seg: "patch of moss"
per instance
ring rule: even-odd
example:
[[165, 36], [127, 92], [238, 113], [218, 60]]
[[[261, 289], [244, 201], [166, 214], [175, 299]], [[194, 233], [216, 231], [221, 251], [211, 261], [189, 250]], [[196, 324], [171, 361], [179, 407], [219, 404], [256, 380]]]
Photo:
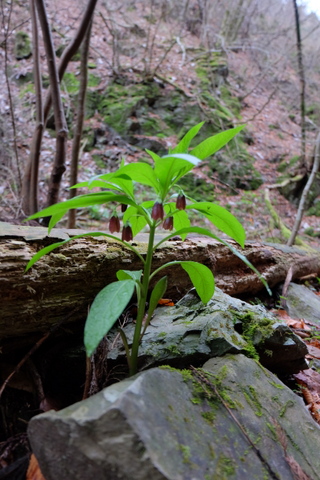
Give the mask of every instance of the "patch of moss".
[[212, 480], [220, 480], [235, 475], [236, 471], [236, 466], [234, 460], [230, 458], [223, 454], [220, 454], [217, 464], [216, 469], [212, 477], [211, 476]]
[[15, 47], [14, 45], [15, 56], [17, 60], [20, 60], [29, 58], [32, 54], [32, 49], [29, 34], [23, 31], [18, 31], [15, 35]]

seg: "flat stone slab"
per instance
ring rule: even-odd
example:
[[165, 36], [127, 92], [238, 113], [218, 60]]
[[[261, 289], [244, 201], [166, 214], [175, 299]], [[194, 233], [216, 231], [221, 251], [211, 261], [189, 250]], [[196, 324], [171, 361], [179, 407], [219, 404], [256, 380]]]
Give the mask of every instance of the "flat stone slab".
[[308, 320], [314, 323], [320, 324], [320, 297], [318, 296], [308, 288], [302, 285], [291, 283], [289, 286], [286, 298], [287, 310], [288, 314], [293, 318]]
[[46, 480], [68, 479], [85, 480], [93, 478], [97, 480], [163, 480], [250, 480], [291, 480], [299, 478], [320, 479], [320, 428], [312, 419], [301, 399], [258, 363], [240, 354], [211, 359], [194, 375], [176, 370], [156, 368], [144, 372], [133, 378], [116, 384], [85, 400], [58, 412], [51, 411], [35, 417], [31, 421], [28, 429], [31, 444]]

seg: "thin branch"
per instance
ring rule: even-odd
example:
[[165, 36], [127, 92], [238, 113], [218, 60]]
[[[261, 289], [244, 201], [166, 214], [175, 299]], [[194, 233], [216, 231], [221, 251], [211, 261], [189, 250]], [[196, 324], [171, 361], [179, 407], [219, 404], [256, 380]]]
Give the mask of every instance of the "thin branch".
[[[92, 20], [91, 20], [84, 39], [81, 51], [80, 78], [80, 82], [78, 98], [78, 104], [77, 117], [74, 129], [74, 135], [72, 147], [72, 154], [70, 170], [70, 187], [77, 183], [78, 174], [79, 154], [82, 134], [85, 111], [85, 102], [87, 86], [88, 72], [87, 70], [90, 41], [91, 36]], [[68, 215], [68, 228], [76, 228], [76, 209], [70, 209]], [[77, 189], [70, 189], [69, 198], [75, 197], [77, 193]]]
[[317, 173], [319, 171], [320, 159], [320, 132], [319, 132], [316, 140], [316, 144], [314, 156], [314, 161], [312, 170], [308, 180], [303, 190], [299, 204], [298, 210], [294, 226], [292, 230], [291, 235], [287, 243], [288, 246], [292, 246], [295, 242], [298, 231], [300, 227], [307, 197]]
[[[20, 169], [18, 152], [17, 143], [17, 135], [15, 119], [14, 112], [14, 108], [9, 77], [8, 72], [8, 66], [9, 62], [8, 55], [8, 40], [10, 35], [9, 33], [12, 11], [13, 1], [11, 1], [10, 4], [8, 18], [7, 23], [5, 26], [4, 15], [3, 16], [4, 43], [5, 69], [4, 67], [6, 83], [8, 93], [8, 97], [10, 109], [10, 114], [13, 133], [13, 144], [17, 170], [18, 176], [18, 190], [20, 190], [22, 185], [21, 174]], [[2, 7], [2, 13], [4, 13]]]
[[38, 23], [35, 5], [35, 0], [30, 0], [30, 8], [32, 24], [33, 59], [33, 64], [34, 80], [36, 96], [36, 120], [37, 124], [36, 129], [38, 134], [32, 143], [31, 148], [34, 160], [31, 171], [30, 184], [29, 207], [31, 211], [35, 212], [39, 210], [38, 199], [38, 181], [39, 163], [41, 146], [41, 142], [44, 126], [42, 92], [42, 87], [40, 63], [39, 36]]
[[54, 162], [49, 183], [49, 189], [47, 197], [47, 205], [51, 205], [57, 203], [58, 201], [60, 185], [62, 176], [65, 170], [66, 143], [68, 131], [60, 91], [60, 84], [56, 61], [56, 57], [50, 28], [44, 0], [35, 0], [42, 32], [46, 54], [48, 67], [51, 93], [53, 102], [56, 136], [56, 149]]

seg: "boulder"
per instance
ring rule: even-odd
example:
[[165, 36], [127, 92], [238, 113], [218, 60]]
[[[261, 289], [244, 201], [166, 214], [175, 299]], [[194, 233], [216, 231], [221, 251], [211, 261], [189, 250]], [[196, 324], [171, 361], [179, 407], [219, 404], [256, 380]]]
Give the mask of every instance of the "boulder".
[[[211, 357], [220, 356], [230, 353], [242, 353], [261, 359], [262, 363], [273, 370], [279, 370], [283, 373], [296, 373], [302, 369], [307, 368], [304, 357], [308, 353], [305, 343], [284, 324], [279, 322], [276, 317], [261, 305], [252, 305], [228, 295], [216, 286], [214, 297], [205, 306], [201, 301], [193, 289], [174, 306], [164, 308], [160, 307], [156, 310], [153, 318], [142, 339], [139, 351], [139, 360], [140, 368], [152, 367], [164, 364], [168, 364], [180, 368], [186, 368], [191, 364], [198, 366]], [[110, 350], [108, 354], [108, 361], [122, 364], [126, 363], [124, 347], [117, 331], [109, 337]], [[123, 328], [130, 345], [132, 341], [135, 326], [132, 322]]]
[[308, 320], [312, 322], [320, 325], [320, 297], [316, 295], [313, 291], [303, 285], [292, 283], [289, 286], [288, 291], [286, 297], [286, 308], [289, 315], [293, 318], [303, 318], [304, 320]]
[[66, 479], [83, 480], [90, 478], [97, 480], [151, 480], [259, 479], [291, 480], [296, 479], [319, 479], [320, 463], [319, 455], [320, 443], [320, 428], [313, 420], [303, 404], [302, 400], [256, 361], [240, 354], [210, 359], [201, 370], [183, 371], [161, 368], [151, 369], [131, 379], [120, 382], [83, 401], [58, 412], [51, 411], [35, 417], [30, 422], [28, 431], [32, 447], [46, 480]]

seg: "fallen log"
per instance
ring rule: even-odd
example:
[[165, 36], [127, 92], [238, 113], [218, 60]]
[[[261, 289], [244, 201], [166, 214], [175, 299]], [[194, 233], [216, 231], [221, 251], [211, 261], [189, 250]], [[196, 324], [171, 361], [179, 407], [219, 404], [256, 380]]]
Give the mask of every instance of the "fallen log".
[[[88, 237], [71, 241], [43, 257], [25, 274], [26, 264], [38, 250], [52, 243], [69, 238], [82, 232], [74, 230], [53, 229], [49, 236], [46, 228], [40, 227], [18, 226], [0, 222], [0, 291], [1, 309], [0, 326], [1, 338], [23, 335], [27, 333], [44, 331], [68, 317], [68, 321], [79, 321], [85, 318], [91, 302], [99, 290], [116, 279], [116, 272], [120, 269], [128, 269], [137, 270], [141, 268], [141, 262], [133, 252], [123, 247], [121, 243], [101, 237]], [[177, 239], [163, 243], [154, 256], [153, 269], [164, 263], [175, 260], [191, 260], [203, 263], [213, 271], [217, 285], [226, 293], [234, 296], [247, 293], [254, 294], [265, 288], [257, 276], [237, 257], [225, 246], [213, 240], [202, 237], [192, 236], [183, 242]], [[272, 287], [285, 279], [289, 268], [293, 265], [293, 279], [311, 273], [320, 274], [320, 253], [316, 252], [311, 253], [292, 247], [252, 242], [247, 244], [241, 252], [260, 272]], [[169, 278], [168, 297], [175, 299], [179, 298], [192, 286], [184, 269], [173, 267], [166, 271]], [[145, 255], [147, 235], [140, 235], [134, 243], [141, 254]]]

